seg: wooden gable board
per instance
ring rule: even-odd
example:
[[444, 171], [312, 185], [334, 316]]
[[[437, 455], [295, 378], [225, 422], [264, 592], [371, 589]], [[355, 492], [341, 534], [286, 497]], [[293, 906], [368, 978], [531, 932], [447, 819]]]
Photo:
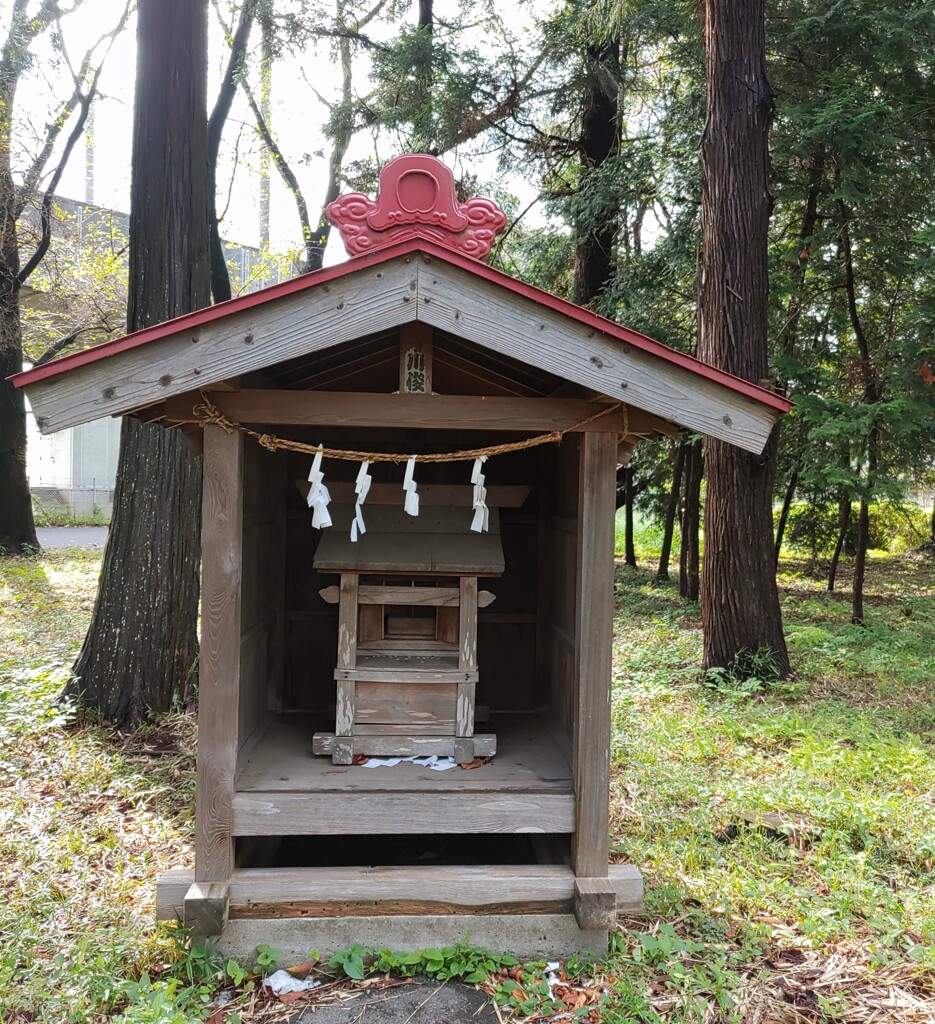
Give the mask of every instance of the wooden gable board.
[[724, 440], [755, 453], [761, 452], [780, 413], [717, 382], [630, 346], [527, 298], [511, 293], [441, 260], [426, 257], [418, 265], [417, 309], [419, 318], [484, 347], [542, 367], [564, 378], [693, 430]]
[[[745, 382], [726, 383], [730, 378], [616, 326], [599, 319], [485, 267], [420, 241], [413, 251], [356, 261], [312, 276], [290, 291], [232, 308], [223, 315], [219, 309], [201, 314], [202, 322], [187, 327], [185, 320], [144, 344], [115, 348], [59, 373], [29, 371], [21, 375], [41, 431], [48, 433], [107, 415], [124, 414], [159, 401], [306, 354], [324, 350], [419, 319], [488, 350], [510, 356], [682, 426], [760, 453], [784, 403], [762, 391], [762, 400], [742, 392]], [[610, 333], [619, 330], [639, 340], [631, 343]]]
[[415, 319], [416, 266], [411, 258], [401, 258], [377, 265], [348, 263], [346, 274], [312, 287], [162, 337], [25, 386], [41, 433], [49, 433], [105, 416], [123, 414], [158, 401], [309, 353], [321, 351]]

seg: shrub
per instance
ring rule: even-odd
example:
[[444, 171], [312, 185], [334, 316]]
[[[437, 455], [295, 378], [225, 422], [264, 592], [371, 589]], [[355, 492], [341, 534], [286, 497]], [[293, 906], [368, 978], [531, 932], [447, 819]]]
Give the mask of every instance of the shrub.
[[[870, 505], [870, 548], [895, 553], [899, 553], [916, 547], [924, 541], [930, 529], [928, 514], [918, 506], [900, 504], [893, 502], [879, 502]], [[837, 538], [839, 513], [836, 505], [821, 505], [795, 501], [790, 507], [783, 546], [831, 555]], [[853, 555], [856, 550], [859, 504], [855, 503], [852, 507], [849, 525], [845, 541], [845, 554]], [[774, 510], [774, 521], [778, 522], [779, 508]]]

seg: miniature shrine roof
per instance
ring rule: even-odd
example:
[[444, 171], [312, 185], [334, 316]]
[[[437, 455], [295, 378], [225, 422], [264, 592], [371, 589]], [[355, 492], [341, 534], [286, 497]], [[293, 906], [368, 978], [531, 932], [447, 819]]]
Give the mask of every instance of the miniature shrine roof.
[[419, 320], [441, 331], [678, 424], [760, 452], [777, 417], [791, 408], [788, 400], [488, 266], [483, 260], [506, 216], [488, 199], [457, 200], [452, 172], [435, 157], [412, 155], [397, 158], [383, 168], [377, 200], [355, 193], [340, 197], [327, 209], [352, 259], [171, 320], [15, 375], [12, 382], [26, 389], [41, 431], [47, 433], [107, 415], [129, 414], [174, 396]]

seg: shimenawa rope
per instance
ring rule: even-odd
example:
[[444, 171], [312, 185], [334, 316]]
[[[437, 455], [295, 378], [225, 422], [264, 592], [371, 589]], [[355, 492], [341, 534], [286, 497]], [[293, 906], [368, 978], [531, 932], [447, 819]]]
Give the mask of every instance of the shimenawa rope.
[[[258, 431], [227, 419], [202, 391], [201, 402], [194, 407], [193, 414], [202, 428], [208, 424], [218, 425], [229, 434], [238, 431], [257, 440], [259, 444], [271, 451], [283, 450], [312, 455], [322, 453], [322, 457], [355, 462], [408, 462], [413, 453], [379, 453], [330, 448], [301, 442]], [[592, 415], [566, 428], [535, 436], [526, 440], [455, 452], [414, 455], [418, 463], [441, 463], [463, 461], [495, 456], [548, 444], [561, 442], [565, 434], [578, 430], [613, 411], [622, 408], [624, 421], [622, 437], [625, 441], [629, 436], [629, 417], [627, 404], [616, 403], [602, 407]]]

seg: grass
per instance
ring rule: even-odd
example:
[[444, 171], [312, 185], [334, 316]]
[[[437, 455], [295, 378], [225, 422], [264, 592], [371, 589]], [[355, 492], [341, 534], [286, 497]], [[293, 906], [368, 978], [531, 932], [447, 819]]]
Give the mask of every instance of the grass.
[[[868, 570], [868, 626], [850, 626], [847, 571], [842, 572], [839, 596], [825, 594], [804, 561], [785, 561], [779, 579], [795, 676], [790, 682], [747, 687], [699, 676], [701, 637], [698, 607], [681, 601], [673, 587], [653, 585], [653, 537], [636, 537], [642, 568], [618, 567], [613, 704], [612, 845], [614, 856], [640, 864], [648, 882], [647, 918], [626, 922], [605, 959], [566, 965], [569, 992], [584, 1000], [579, 1012], [614, 1024], [737, 1021], [930, 1021], [935, 1019], [935, 710], [935, 564], [900, 556], [874, 556]], [[171, 933], [152, 924], [154, 880], [165, 867], [190, 860], [194, 722], [178, 714], [129, 739], [102, 725], [80, 725], [56, 700], [91, 611], [100, 554], [71, 550], [0, 562], [0, 1022], [124, 1020], [165, 1024], [201, 1019], [218, 983], [217, 967], [195, 971]], [[528, 1014], [550, 1009], [541, 965], [494, 976], [488, 988], [505, 1008]]]

